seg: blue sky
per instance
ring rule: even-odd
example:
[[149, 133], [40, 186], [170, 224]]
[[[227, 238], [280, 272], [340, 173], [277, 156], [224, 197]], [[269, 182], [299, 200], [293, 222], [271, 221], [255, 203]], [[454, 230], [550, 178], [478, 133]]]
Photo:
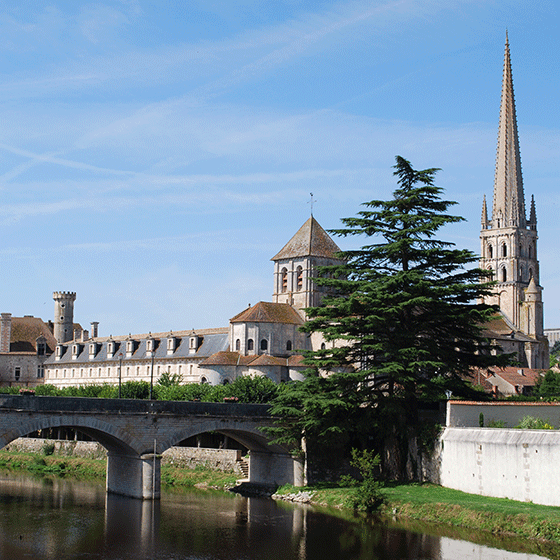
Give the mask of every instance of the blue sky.
[[[326, 229], [338, 227], [340, 218], [355, 215], [363, 201], [389, 197], [395, 186], [391, 167], [397, 154], [409, 159], [416, 168], [439, 167], [438, 182], [468, 222], [445, 229], [443, 237], [478, 253], [482, 196], [492, 194], [505, 32], [509, 31], [526, 197], [536, 196], [546, 327], [560, 326], [559, 251], [560, 120], [558, 109], [560, 85], [560, 4], [551, 0], [429, 0], [309, 1], [289, 0], [81, 1], [4, 0], [0, 9], [0, 263], [0, 310], [17, 316], [30, 315], [53, 318], [52, 291], [76, 291], [75, 319], [88, 329], [90, 321], [100, 321], [100, 336], [223, 326], [249, 303], [271, 300], [273, 256], [309, 216], [311, 191], [315, 197], [314, 215]], [[361, 241], [336, 240], [345, 249]]]

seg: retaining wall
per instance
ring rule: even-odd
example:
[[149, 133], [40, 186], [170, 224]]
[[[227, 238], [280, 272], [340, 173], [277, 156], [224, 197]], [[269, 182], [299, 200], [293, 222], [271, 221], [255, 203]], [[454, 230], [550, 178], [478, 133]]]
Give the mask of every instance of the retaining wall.
[[[162, 456], [162, 465], [170, 464], [180, 467], [193, 469], [199, 466], [206, 466], [224, 471], [232, 470], [241, 474], [240, 466], [238, 462], [241, 458], [241, 450], [187, 447], [172, 447], [164, 452]], [[54, 454], [64, 456], [71, 456], [92, 459], [103, 459], [107, 458], [107, 452], [99, 443], [95, 442], [56, 440], [33, 438], [18, 438], [3, 448], [9, 451], [23, 452], [44, 453], [45, 446], [54, 445]]]
[[441, 486], [452, 488], [474, 494], [532, 502], [545, 505], [560, 506], [560, 431], [552, 430], [522, 430], [483, 428], [459, 428], [447, 427], [440, 438], [441, 454], [440, 481]]

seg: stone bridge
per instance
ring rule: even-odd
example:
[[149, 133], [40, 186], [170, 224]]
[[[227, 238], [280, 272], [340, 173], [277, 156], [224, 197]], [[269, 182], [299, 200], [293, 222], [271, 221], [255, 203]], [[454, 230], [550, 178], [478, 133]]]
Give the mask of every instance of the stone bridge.
[[215, 431], [232, 438], [249, 449], [249, 482], [257, 484], [303, 484], [303, 468], [301, 462], [295, 458], [283, 446], [272, 444], [261, 428], [273, 425], [273, 419], [268, 412], [268, 406], [232, 403], [214, 403], [58, 397], [22, 395], [0, 395], [0, 449], [17, 438], [39, 430], [60, 427], [72, 428], [87, 435], [105, 447], [108, 452], [106, 486], [108, 492], [143, 499], [158, 499], [160, 495], [160, 470], [161, 454], [167, 449], [190, 437], [204, 432]]

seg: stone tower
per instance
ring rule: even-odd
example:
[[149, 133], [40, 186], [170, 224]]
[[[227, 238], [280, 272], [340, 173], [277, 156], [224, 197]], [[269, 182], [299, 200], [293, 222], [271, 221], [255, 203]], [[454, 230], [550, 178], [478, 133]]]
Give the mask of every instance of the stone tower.
[[275, 264], [274, 271], [274, 282], [273, 303], [287, 303], [304, 315], [301, 310], [310, 307], [318, 306], [325, 292], [325, 288], [316, 286], [312, 280], [318, 274], [317, 267], [337, 264], [342, 262], [334, 256], [341, 250], [314, 218], [312, 215], [272, 260]]
[[53, 298], [55, 302], [54, 319], [54, 331], [53, 333], [57, 343], [63, 343], [72, 340], [73, 336], [73, 308], [76, 297], [76, 292], [53, 292]]
[[[529, 219], [526, 218], [525, 200], [522, 173], [510, 56], [509, 42], [506, 34], [505, 52], [493, 197], [492, 214], [489, 220], [485, 197], [483, 201], [481, 225], [481, 251], [480, 268], [493, 271], [493, 278], [497, 283], [493, 295], [485, 299], [486, 303], [498, 305], [514, 332], [519, 332], [539, 342], [547, 340], [543, 337], [543, 315], [542, 288], [539, 283], [539, 264], [537, 258], [537, 223], [535, 202], [532, 196]], [[532, 357], [528, 362], [529, 367], [548, 367], [545, 357], [548, 353], [542, 347], [539, 359], [539, 347], [534, 347], [529, 353]]]

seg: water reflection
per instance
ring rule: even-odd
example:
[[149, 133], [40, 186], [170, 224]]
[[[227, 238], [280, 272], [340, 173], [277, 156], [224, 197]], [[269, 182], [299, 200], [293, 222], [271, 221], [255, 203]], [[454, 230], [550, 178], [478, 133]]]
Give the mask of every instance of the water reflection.
[[409, 560], [413, 559], [454, 560], [458, 559], [495, 560], [534, 560], [548, 557], [527, 552], [509, 552], [483, 544], [477, 544], [443, 535], [409, 530], [380, 523], [364, 522], [324, 514], [307, 507], [208, 492], [189, 492], [182, 494], [165, 494], [160, 502], [153, 503], [106, 495], [103, 486], [56, 480], [41, 480], [11, 475], [0, 478], [0, 558], [62, 560], [73, 558], [86, 558], [90, 560], [171, 560], [331, 560]]

